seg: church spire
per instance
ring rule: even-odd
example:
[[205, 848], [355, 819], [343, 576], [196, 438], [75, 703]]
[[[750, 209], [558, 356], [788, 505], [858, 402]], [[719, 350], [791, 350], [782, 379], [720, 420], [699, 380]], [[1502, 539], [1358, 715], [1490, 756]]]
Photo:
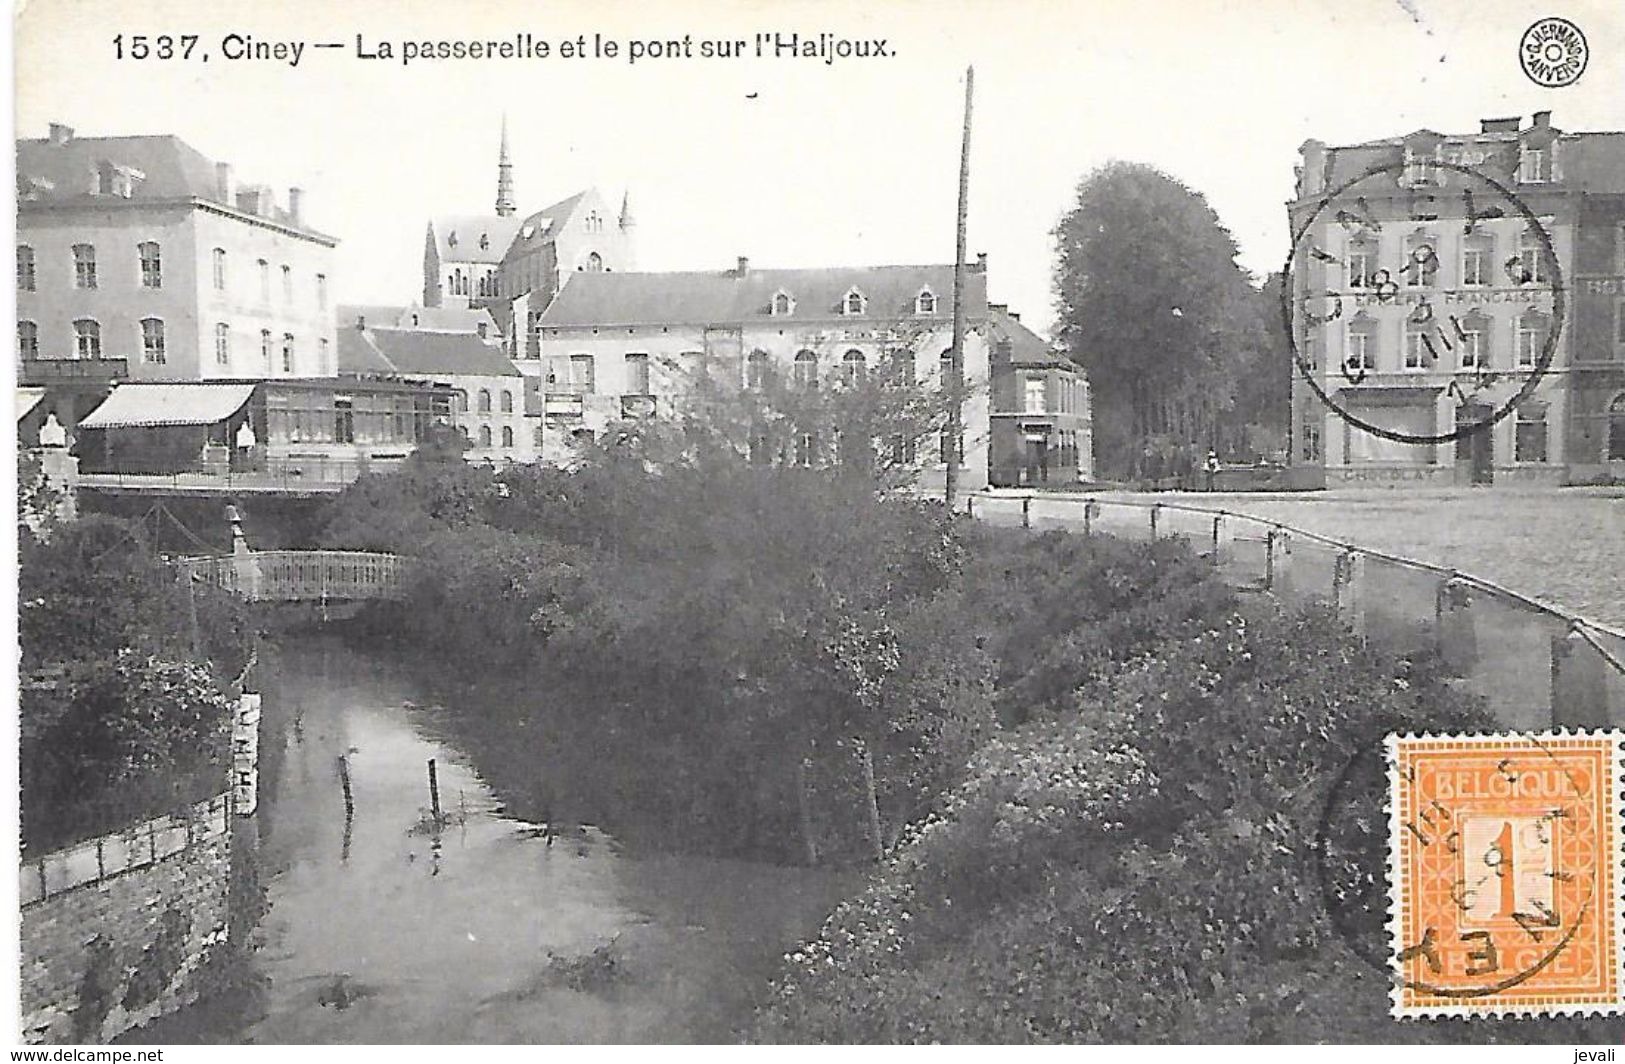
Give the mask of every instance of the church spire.
[[513, 183], [512, 166], [509, 155], [506, 117], [504, 113], [501, 126], [501, 142], [498, 169], [498, 181], [495, 205], [495, 213], [501, 217], [511, 216], [516, 212], [513, 197]]
[[629, 191], [623, 191], [623, 197], [618, 221], [619, 227], [623, 230], [629, 229], [636, 224], [629, 207]]

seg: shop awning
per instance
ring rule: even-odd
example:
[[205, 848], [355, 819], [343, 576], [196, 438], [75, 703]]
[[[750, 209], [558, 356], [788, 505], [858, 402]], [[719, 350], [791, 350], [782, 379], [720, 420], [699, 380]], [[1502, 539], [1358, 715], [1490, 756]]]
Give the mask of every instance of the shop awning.
[[39, 387], [20, 386], [15, 389], [16, 418], [19, 422], [28, 415], [44, 398], [45, 390]]
[[192, 384], [122, 384], [115, 388], [104, 402], [78, 424], [81, 429], [99, 429], [152, 426], [209, 425], [223, 421], [239, 411], [247, 402], [254, 388], [253, 384], [196, 383]]

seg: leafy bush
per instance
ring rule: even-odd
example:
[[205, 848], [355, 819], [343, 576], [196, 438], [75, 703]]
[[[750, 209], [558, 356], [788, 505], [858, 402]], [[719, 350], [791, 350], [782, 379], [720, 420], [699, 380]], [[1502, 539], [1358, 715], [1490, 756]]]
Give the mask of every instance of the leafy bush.
[[[1351, 1041], [1449, 1037], [1449, 1028], [1388, 1021], [1381, 891], [1386, 848], [1383, 774], [1346, 772], [1393, 730], [1476, 730], [1492, 723], [1468, 698], [1432, 681], [1426, 651], [1409, 660], [1379, 656], [1358, 645], [1325, 610], [1289, 614], [1261, 601], [1186, 639], [1174, 640], [1079, 687], [1067, 712], [997, 739], [975, 760], [970, 778], [906, 837], [870, 889], [832, 914], [818, 940], [792, 953], [773, 1001], [760, 1012], [752, 1037], [801, 1041]], [[1501, 1025], [1498, 1037], [1520, 1038], [1518, 1025]]]

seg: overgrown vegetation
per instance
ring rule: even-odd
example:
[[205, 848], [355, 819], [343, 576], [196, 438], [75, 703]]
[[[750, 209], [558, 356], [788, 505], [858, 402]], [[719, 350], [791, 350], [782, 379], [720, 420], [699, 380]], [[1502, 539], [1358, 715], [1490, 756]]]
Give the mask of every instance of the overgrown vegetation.
[[223, 691], [246, 663], [251, 638], [241, 604], [210, 588], [182, 586], [173, 567], [151, 549], [139, 524], [89, 515], [73, 522], [39, 524], [45, 539], [25, 525], [19, 529], [18, 620], [21, 647], [20, 756], [22, 835], [31, 852], [42, 852], [112, 830], [218, 792], [224, 784], [230, 711]]

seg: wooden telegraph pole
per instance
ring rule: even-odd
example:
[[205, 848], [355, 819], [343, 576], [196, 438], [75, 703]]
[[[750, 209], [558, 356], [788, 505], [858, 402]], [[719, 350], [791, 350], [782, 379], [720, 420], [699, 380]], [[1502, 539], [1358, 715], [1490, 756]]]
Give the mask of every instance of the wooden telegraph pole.
[[958, 483], [958, 471], [962, 456], [964, 381], [963, 347], [965, 330], [964, 277], [966, 266], [966, 227], [974, 68], [968, 65], [966, 73], [963, 130], [959, 177], [956, 236], [956, 252], [953, 280], [953, 335], [950, 366], [948, 428], [949, 453], [945, 455], [945, 501], [950, 514], [955, 508]]

